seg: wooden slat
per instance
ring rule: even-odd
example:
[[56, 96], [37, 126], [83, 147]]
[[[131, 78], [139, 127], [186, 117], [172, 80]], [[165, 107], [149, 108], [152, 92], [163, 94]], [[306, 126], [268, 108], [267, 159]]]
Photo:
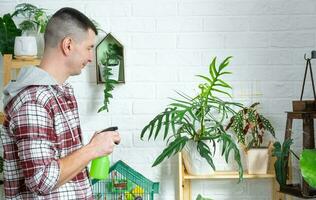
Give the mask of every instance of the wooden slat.
[[40, 64], [40, 60], [39, 59], [29, 60], [19, 60], [13, 59], [11, 64], [11, 68], [18, 69], [24, 66], [31, 65], [38, 65]]
[[21, 68], [28, 65], [38, 65], [40, 64], [40, 60], [38, 59], [27, 60], [17, 59], [12, 59], [12, 55], [10, 54], [4, 54], [3, 59], [3, 63], [4, 69], [3, 73], [4, 73], [3, 77], [3, 81], [4, 85], [7, 85], [10, 81], [12, 77], [11, 76], [12, 69], [17, 71]]
[[4, 120], [4, 115], [1, 111], [0, 113], [0, 124], [3, 124]]
[[181, 156], [181, 153], [178, 153], [178, 188], [179, 196], [178, 200], [183, 200], [183, 171], [182, 167], [183, 168]]
[[9, 83], [11, 76], [11, 71], [10, 67], [11, 65], [12, 55], [10, 54], [4, 54], [3, 59], [3, 65], [4, 69], [3, 73], [4, 75], [3, 80], [3, 84], [6, 85]]
[[[184, 174], [184, 179], [238, 179], [239, 177], [239, 175], [237, 171], [216, 171], [208, 175], [192, 175]], [[268, 178], [275, 178], [275, 175], [273, 174], [248, 174], [245, 172], [244, 171], [243, 178], [249, 179]]]

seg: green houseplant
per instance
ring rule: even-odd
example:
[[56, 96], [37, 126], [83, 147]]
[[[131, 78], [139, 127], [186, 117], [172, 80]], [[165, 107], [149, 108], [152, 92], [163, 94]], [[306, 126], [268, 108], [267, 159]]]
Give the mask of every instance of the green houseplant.
[[[43, 53], [44, 49], [44, 34], [49, 18], [44, 8], [39, 8], [31, 4], [27, 3], [21, 3], [23, 4], [18, 4], [15, 8], [15, 12], [11, 15], [14, 16], [22, 18], [22, 22], [19, 24], [19, 28], [23, 31], [22, 32], [23, 37], [22, 37], [17, 40], [22, 40], [25, 45], [28, 44], [30, 48], [31, 45], [35, 46], [36, 45], [35, 49], [33, 53], [29, 52], [28, 53], [19, 51], [18, 52], [19, 48], [17, 48], [15, 53], [18, 55], [31, 54], [32, 54], [34, 57], [36, 53], [38, 57], [41, 57]], [[34, 45], [25, 40], [33, 40]], [[30, 37], [32, 37], [35, 39], [30, 39]]]
[[44, 33], [48, 22], [49, 18], [45, 11], [45, 9], [41, 8], [39, 8], [31, 4], [27, 3], [21, 3], [23, 4], [18, 4], [15, 8], [15, 10], [12, 16], [22, 17], [25, 19], [19, 24], [19, 28], [25, 33], [34, 32], [38, 34], [40, 33]]
[[301, 153], [300, 157], [293, 152], [290, 148], [290, 147], [293, 143], [293, 139], [288, 139], [283, 142], [282, 147], [281, 145], [278, 141], [274, 143], [273, 156], [274, 156], [278, 157], [274, 165], [275, 168], [276, 178], [280, 186], [283, 187], [287, 185], [286, 180], [287, 182], [288, 174], [288, 160], [290, 153], [299, 161], [299, 167], [301, 171], [301, 174], [304, 179], [311, 187], [316, 188], [316, 173], [315, 169], [316, 161], [316, 149], [303, 149], [302, 153]]
[[247, 160], [248, 172], [250, 174], [265, 174], [267, 173], [269, 157], [269, 150], [272, 146], [270, 142], [269, 148], [262, 148], [261, 146], [266, 131], [270, 132], [273, 137], [275, 137], [274, 129], [269, 120], [259, 113], [256, 106], [260, 103], [255, 103], [248, 107], [244, 107], [239, 111], [231, 118], [229, 123], [226, 128], [226, 130], [230, 129], [234, 132], [237, 137], [238, 142], [243, 146], [248, 158]]
[[273, 144], [274, 148], [272, 151], [272, 155], [276, 157], [277, 159], [274, 165], [276, 177], [276, 181], [277, 180], [280, 186], [282, 186], [286, 185], [287, 175], [288, 159], [290, 151], [291, 153], [290, 147], [293, 143], [293, 141], [292, 139], [288, 139], [284, 141], [282, 145], [281, 144], [281, 143], [277, 141]]
[[241, 104], [222, 100], [216, 95], [221, 94], [230, 97], [230, 94], [225, 89], [231, 89], [231, 86], [222, 80], [222, 76], [226, 74], [232, 74], [225, 69], [229, 64], [231, 57], [227, 57], [217, 68], [216, 63], [216, 58], [213, 59], [209, 67], [209, 76], [197, 75], [206, 82], [199, 85], [200, 92], [197, 96], [193, 97], [184, 94], [180, 94], [183, 99], [172, 99], [173, 101], [165, 110], [156, 116], [143, 128], [140, 136], [142, 140], [147, 136], [148, 140], [152, 138], [157, 139], [158, 135], [162, 134], [163, 140], [167, 142], [167, 146], [154, 162], [153, 166], [159, 165], [162, 161], [183, 150], [186, 145], [190, 142], [195, 144], [194, 148], [202, 158], [206, 160], [209, 165], [215, 170], [215, 165], [213, 159], [218, 142], [222, 145], [221, 155], [225, 157], [227, 163], [230, 152], [233, 152], [234, 158], [238, 165], [239, 175], [241, 180], [243, 173], [239, 151], [234, 141], [230, 135], [226, 133], [223, 125], [228, 116], [235, 114], [233, 107], [241, 107]]
[[17, 28], [17, 27], [14, 22], [11, 15], [9, 13], [4, 15], [2, 16], [4, 17], [0, 17], [0, 51], [2, 54], [13, 54], [14, 50], [14, 45], [15, 37], [21, 35], [21, 30]]
[[105, 51], [103, 59], [101, 61], [102, 64], [100, 70], [102, 71], [102, 75], [101, 79], [104, 83], [104, 96], [103, 105], [99, 108], [98, 112], [104, 111], [105, 110], [109, 111], [108, 110], [109, 99], [113, 97], [111, 93], [111, 92], [114, 88], [117, 83], [118, 85], [119, 73], [119, 68], [120, 62], [123, 57], [123, 48], [120, 46], [114, 43], [110, 43], [109, 42], [107, 51]]

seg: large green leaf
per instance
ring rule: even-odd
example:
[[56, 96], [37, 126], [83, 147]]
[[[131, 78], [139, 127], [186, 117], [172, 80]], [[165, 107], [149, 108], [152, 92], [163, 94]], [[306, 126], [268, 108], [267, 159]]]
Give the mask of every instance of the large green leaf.
[[283, 142], [282, 147], [281, 145], [278, 141], [274, 143], [274, 148], [272, 152], [272, 155], [278, 158], [274, 164], [274, 165], [276, 177], [277, 180], [280, 185], [281, 186], [286, 185], [287, 174], [288, 158], [290, 150], [290, 146], [293, 144], [293, 140], [292, 139], [288, 139]]
[[209, 68], [209, 72], [213, 80], [214, 80], [217, 72], [216, 71], [216, 56], [212, 61]]
[[180, 137], [176, 138], [173, 142], [170, 143], [168, 147], [163, 150], [163, 151], [157, 158], [154, 162], [153, 167], [161, 163], [164, 159], [168, 158], [177, 153], [181, 151], [185, 145], [189, 138], [185, 136], [184, 137]]
[[0, 52], [3, 54], [13, 54], [14, 52], [14, 45], [15, 37], [21, 35], [21, 30], [17, 28], [10, 14], [6, 14], [1, 18], [0, 16]]
[[220, 142], [223, 144], [222, 151], [222, 155], [224, 155], [226, 161], [228, 164], [228, 158], [230, 153], [233, 152], [234, 156], [234, 160], [237, 162], [238, 166], [239, 177], [239, 181], [241, 181], [243, 176], [243, 169], [241, 161], [239, 149], [230, 135], [226, 134], [222, 127], [219, 127], [218, 131], [220, 132], [218, 140]]
[[118, 81], [116, 80], [111, 79], [110, 76], [112, 75], [111, 70], [113, 70], [109, 67], [105, 67], [102, 74], [105, 81], [104, 84], [104, 92], [103, 96], [104, 100], [103, 99], [103, 104], [100, 109], [99, 107], [98, 113], [103, 111], [106, 110], [107, 112], [109, 111], [108, 106], [109, 106], [110, 98], [114, 98], [113, 97], [111, 93], [111, 92], [114, 88], [117, 83], [118, 85]]
[[311, 186], [316, 188], [316, 149], [304, 149], [301, 155], [300, 160], [300, 165], [302, 176], [303, 176], [305, 181]]
[[202, 141], [199, 141], [197, 145], [197, 149], [202, 158], [206, 159], [206, 160], [213, 169], [213, 170], [217, 170], [215, 168], [215, 166], [213, 162], [212, 156], [213, 156], [210, 150], [209, 146]]

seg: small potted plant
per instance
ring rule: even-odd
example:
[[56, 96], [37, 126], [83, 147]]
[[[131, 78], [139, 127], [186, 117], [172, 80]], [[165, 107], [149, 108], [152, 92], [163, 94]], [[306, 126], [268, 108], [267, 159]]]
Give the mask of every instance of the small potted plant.
[[103, 82], [106, 80], [106, 76], [104, 76], [105, 70], [103, 69], [107, 68], [111, 68], [111, 73], [110, 78], [115, 80], [119, 80], [119, 72], [121, 59], [123, 58], [123, 48], [118, 45], [115, 43], [109, 43], [108, 46], [108, 50], [105, 52], [103, 53], [105, 54], [103, 58], [105, 59], [101, 60], [102, 66], [100, 70], [103, 72], [101, 79], [102, 83]]
[[288, 139], [284, 141], [282, 145], [281, 144], [279, 141], [276, 141], [273, 145], [274, 147], [272, 151], [272, 155], [276, 157], [276, 160], [274, 164], [276, 179], [281, 187], [286, 185], [286, 181], [288, 177], [287, 175], [288, 167], [289, 155], [291, 151], [297, 158], [298, 158], [291, 150], [290, 147], [293, 143], [293, 139]]
[[[19, 24], [19, 28], [21, 29], [23, 33], [23, 37], [34, 37], [36, 41], [37, 45], [37, 55], [41, 57], [44, 49], [44, 37], [43, 35], [45, 31], [47, 23], [48, 23], [49, 17], [43, 8], [39, 8], [31, 4], [27, 3], [21, 3], [23, 4], [19, 4], [15, 7], [15, 11], [12, 15], [12, 16], [21, 17], [23, 18], [22, 22]], [[30, 42], [25, 42], [28, 43]]]
[[[248, 167], [248, 174], [263, 174], [267, 173], [267, 169], [268, 165], [269, 155], [268, 156], [269, 149], [261, 146], [263, 142], [263, 138], [266, 131], [270, 133], [274, 138], [275, 136], [274, 129], [269, 120], [264, 117], [263, 115], [258, 113], [257, 107], [260, 103], [254, 103], [249, 107], [245, 107], [239, 111], [231, 118], [229, 123], [226, 128], [226, 130], [231, 129], [236, 136], [239, 143], [243, 146], [245, 151], [247, 155]], [[271, 145], [268, 146], [271, 147]]]
[[148, 138], [158, 139], [158, 135], [162, 135], [162, 139], [167, 142], [167, 146], [156, 159], [153, 164], [153, 167], [175, 154], [182, 151], [183, 158], [185, 167], [189, 174], [209, 174], [215, 169], [215, 165], [213, 159], [215, 153], [218, 148], [217, 144], [221, 144], [221, 156], [225, 157], [225, 161], [228, 162], [229, 153], [233, 153], [234, 159], [238, 165], [239, 176], [242, 178], [243, 171], [240, 159], [239, 151], [233, 139], [224, 129], [224, 124], [228, 116], [235, 114], [234, 107], [241, 107], [241, 104], [229, 101], [226, 101], [218, 97], [220, 93], [228, 97], [231, 95], [226, 91], [232, 88], [230, 85], [223, 81], [222, 76], [231, 72], [225, 70], [228, 65], [231, 57], [227, 57], [219, 66], [216, 66], [216, 58], [213, 59], [209, 67], [209, 76], [197, 75], [206, 82], [199, 84], [199, 92], [197, 96], [191, 97], [185, 94], [179, 93], [182, 99], [171, 99], [174, 101], [165, 110], [153, 118], [143, 129], [141, 133], [141, 139]]

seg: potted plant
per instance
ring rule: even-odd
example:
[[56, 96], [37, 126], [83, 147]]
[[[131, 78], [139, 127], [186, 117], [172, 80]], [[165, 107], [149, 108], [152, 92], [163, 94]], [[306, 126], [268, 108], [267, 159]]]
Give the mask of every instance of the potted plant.
[[248, 107], [244, 107], [233, 116], [230, 121], [225, 130], [231, 129], [237, 137], [238, 142], [244, 146], [245, 151], [247, 155], [248, 167], [248, 174], [263, 174], [267, 173], [267, 170], [269, 157], [268, 153], [269, 149], [267, 148], [260, 148], [263, 142], [263, 138], [266, 130], [267, 131], [272, 134], [273, 137], [275, 137], [274, 129], [269, 120], [264, 117], [263, 115], [258, 113], [257, 106], [260, 103], [255, 103]]
[[[296, 155], [290, 148], [293, 143], [293, 139], [288, 138], [284, 141], [282, 145], [278, 141], [274, 143], [273, 156], [278, 157], [274, 165], [276, 175], [276, 179], [280, 186], [280, 191], [289, 191], [290, 188], [296, 188], [295, 191], [300, 190], [301, 195], [309, 197], [310, 196], [309, 191], [304, 190], [303, 187], [304, 181], [306, 181], [308, 190], [312, 190], [315, 195], [316, 187], [316, 173], [315, 169], [316, 161], [316, 149], [303, 149], [303, 150], [300, 156]], [[287, 183], [289, 168], [288, 164], [290, 152], [299, 162], [299, 169], [301, 174], [300, 183], [300, 189], [298, 189], [296, 184]]]
[[109, 43], [108, 45], [108, 49], [103, 53], [105, 54], [103, 58], [104, 58], [101, 62], [102, 64], [100, 69], [103, 73], [103, 77], [102, 75], [101, 80], [103, 83], [106, 79], [106, 76], [104, 76], [105, 70], [103, 69], [107, 68], [111, 68], [111, 74], [110, 78], [115, 80], [119, 80], [119, 72], [121, 59], [123, 58], [123, 48], [117, 44], [115, 43]]
[[288, 162], [289, 154], [291, 151], [290, 147], [293, 143], [293, 139], [288, 139], [284, 141], [282, 145], [277, 141], [273, 144], [274, 148], [272, 151], [272, 155], [276, 157], [277, 159], [275, 163], [274, 164], [276, 179], [281, 187], [286, 185], [286, 181], [288, 177], [287, 178]]
[[[164, 160], [182, 151], [185, 166], [189, 174], [211, 174], [210, 170], [203, 172], [202, 170], [206, 165], [215, 171], [215, 165], [213, 159], [218, 144], [222, 145], [221, 155], [225, 157], [226, 162], [228, 162], [228, 155], [232, 152], [238, 165], [239, 177], [242, 178], [243, 172], [239, 151], [233, 139], [224, 129], [224, 122], [230, 115], [235, 114], [233, 107], [241, 107], [241, 104], [221, 99], [218, 94], [230, 97], [230, 94], [224, 90], [231, 89], [230, 85], [223, 81], [222, 76], [232, 72], [225, 71], [230, 62], [231, 57], [227, 57], [217, 68], [216, 64], [216, 56], [212, 61], [209, 67], [209, 76], [197, 75], [206, 82], [199, 84], [199, 92], [197, 96], [193, 97], [180, 93], [178, 93], [183, 99], [172, 99], [173, 101], [165, 110], [153, 118], [142, 130], [140, 138], [143, 139], [147, 136], [149, 141], [150, 138], [157, 139], [158, 135], [162, 135], [162, 139], [167, 142], [167, 147], [163, 151], [156, 159], [153, 164], [154, 167], [159, 164]], [[196, 164], [201, 157], [207, 163], [193, 168], [192, 165]], [[197, 168], [197, 171], [192, 171]]]
[[45, 11], [45, 9], [41, 8], [39, 8], [31, 4], [27, 3], [21, 3], [23, 4], [18, 4], [15, 8], [15, 12], [11, 16], [22, 17], [24, 18], [20, 24], [19, 23], [19, 28], [21, 29], [23, 33], [23, 37], [35, 37], [37, 45], [37, 54], [41, 57], [44, 49], [44, 38], [43, 34], [45, 31], [49, 18]]

